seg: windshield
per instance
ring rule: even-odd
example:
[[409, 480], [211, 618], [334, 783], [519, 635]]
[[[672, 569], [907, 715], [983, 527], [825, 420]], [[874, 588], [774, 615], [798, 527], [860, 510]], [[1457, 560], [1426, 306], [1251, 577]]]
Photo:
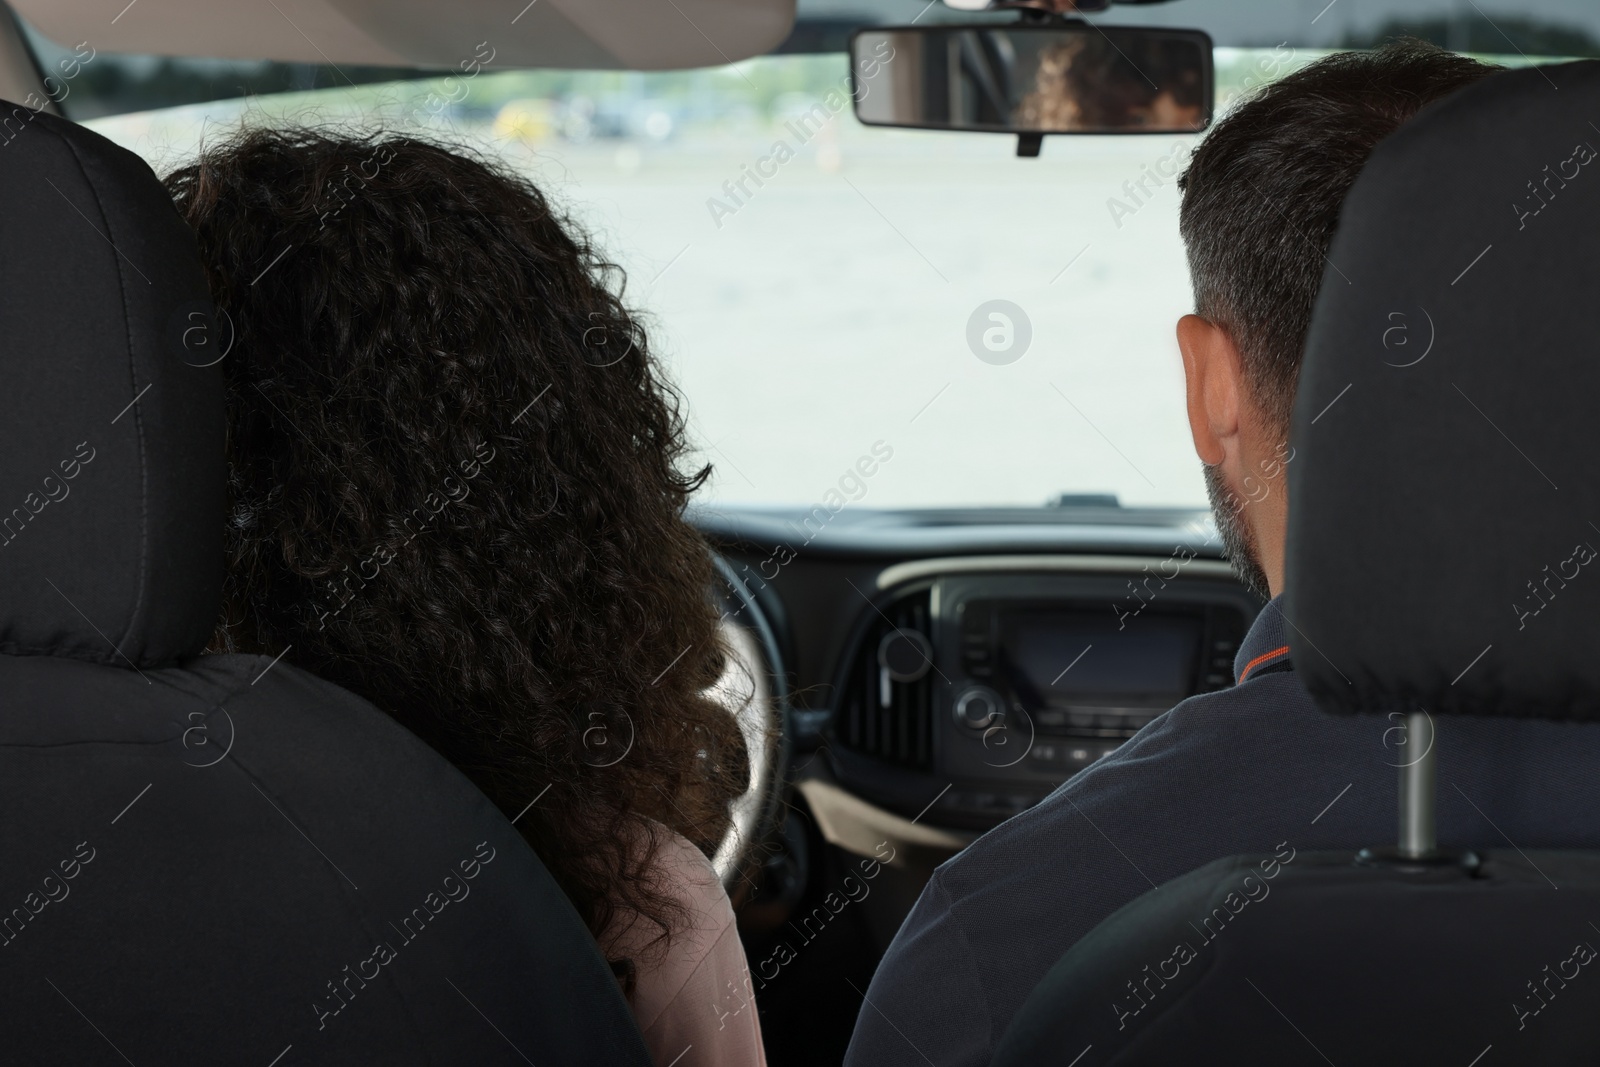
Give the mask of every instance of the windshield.
[[[1012, 137], [865, 128], [850, 114], [848, 62], [842, 55], [770, 56], [718, 70], [668, 73], [496, 72], [488, 46], [458, 76], [257, 96], [91, 120], [89, 125], [147, 158], [161, 175], [194, 157], [200, 143], [246, 123], [297, 121], [385, 128], [478, 145], [533, 176], [591, 230], [627, 273], [626, 303], [640, 313], [658, 358], [684, 397], [695, 447], [716, 470], [703, 495], [711, 504], [809, 505], [835, 491], [866, 507], [1043, 505], [1065, 494], [1114, 494], [1125, 505], [1204, 505], [1204, 486], [1189, 441], [1173, 323], [1192, 306], [1174, 188], [1194, 136], [1078, 136], [1047, 139], [1041, 158], [1018, 160]], [[1244, 87], [1286, 73], [1314, 56], [1280, 48], [1217, 50], [1219, 111]]]

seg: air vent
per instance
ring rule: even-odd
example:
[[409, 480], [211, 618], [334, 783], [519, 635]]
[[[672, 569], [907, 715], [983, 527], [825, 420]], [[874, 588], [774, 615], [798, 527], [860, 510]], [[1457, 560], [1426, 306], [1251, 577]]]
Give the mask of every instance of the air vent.
[[880, 663], [879, 650], [891, 635], [921, 635], [910, 640], [931, 648], [930, 594], [925, 590], [893, 602], [863, 635], [856, 649], [835, 722], [835, 732], [838, 742], [860, 753], [893, 764], [916, 768], [930, 768], [934, 686], [938, 673], [926, 669], [913, 681], [897, 681], [894, 675], [902, 673], [892, 658], [888, 670]]

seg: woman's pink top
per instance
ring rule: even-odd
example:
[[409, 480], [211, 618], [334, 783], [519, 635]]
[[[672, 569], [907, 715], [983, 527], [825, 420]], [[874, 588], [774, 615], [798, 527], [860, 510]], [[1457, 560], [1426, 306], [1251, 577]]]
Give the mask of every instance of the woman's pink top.
[[[607, 954], [636, 959], [638, 967], [630, 1006], [656, 1067], [764, 1067], [766, 1062], [748, 967], [729, 898], [708, 859], [682, 836], [663, 830], [657, 856], [665, 888], [676, 894], [688, 917], [685, 926], [673, 934], [665, 955], [638, 956], [658, 929], [645, 921], [631, 923]], [[617, 929], [629, 920], [626, 912], [612, 926]]]

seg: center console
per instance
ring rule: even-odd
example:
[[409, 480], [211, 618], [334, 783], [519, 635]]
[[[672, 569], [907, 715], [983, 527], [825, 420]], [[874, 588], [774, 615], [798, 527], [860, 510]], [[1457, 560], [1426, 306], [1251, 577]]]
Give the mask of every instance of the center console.
[[944, 578], [937, 585], [936, 657], [951, 682], [942, 694], [938, 768], [956, 777], [1056, 783], [1108, 753], [1150, 721], [1190, 695], [1231, 686], [1233, 658], [1252, 612], [1231, 597], [1219, 600], [1216, 588], [1170, 588], [1147, 603], [1136, 601], [1117, 615], [1118, 600], [1129, 600], [1126, 579], [1047, 576]]
[[[985, 828], [1035, 803], [1067, 778], [1108, 754], [1152, 720], [1189, 696], [1232, 686], [1233, 657], [1260, 604], [1217, 561], [1190, 561], [1181, 576], [1154, 578], [1146, 561], [1129, 561], [1129, 574], [1108, 567], [1092, 573], [950, 573], [895, 589], [861, 634], [853, 677], [847, 676], [835, 716], [842, 777], [866, 779], [851, 785], [899, 809], [883, 792], [914, 789], [919, 778], [945, 785], [927, 818], [945, 825]], [[860, 753], [918, 775], [871, 773], [853, 757]]]

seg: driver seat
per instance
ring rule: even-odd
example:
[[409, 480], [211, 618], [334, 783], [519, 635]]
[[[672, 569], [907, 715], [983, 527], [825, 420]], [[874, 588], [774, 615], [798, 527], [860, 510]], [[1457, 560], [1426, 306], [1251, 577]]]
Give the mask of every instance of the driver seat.
[[[1364, 719], [1378, 760], [1398, 751], [1399, 842], [1344, 852], [1298, 852], [1290, 839], [1272, 854], [1224, 858], [1152, 890], [1108, 918], [1060, 958], [1014, 1019], [993, 1062], [998, 1067], [1099, 1067], [1182, 1063], [1387, 1065], [1438, 1063], [1465, 1067], [1596, 1063], [1600, 1046], [1600, 853], [1534, 849], [1500, 835], [1495, 818], [1542, 769], [1510, 749], [1491, 778], [1458, 781], [1437, 745], [1464, 716], [1534, 717], [1575, 735], [1600, 719], [1600, 572], [1588, 568], [1600, 555], [1600, 423], [1593, 411], [1600, 384], [1592, 295], [1600, 289], [1600, 126], [1600, 61], [1499, 73], [1435, 105], [1379, 146], [1345, 203], [1312, 324], [1294, 415], [1285, 609], [1297, 671], [1322, 711]], [[1481, 838], [1442, 849], [1435, 838], [1434, 801], [1439, 789], [1458, 789], [1483, 815]], [[1600, 813], [1549, 812], [1553, 825]]]
[[510, 822], [452, 766], [367, 702], [293, 666], [263, 657], [202, 655], [221, 610], [225, 500], [224, 410], [217, 335], [195, 242], [147, 165], [93, 132], [47, 114], [5, 103], [11, 138], [0, 150], [0, 319], [7, 373], [0, 399], [0, 1021], [7, 1063], [491, 1064], [649, 1063], [617, 982], [570, 903]]

